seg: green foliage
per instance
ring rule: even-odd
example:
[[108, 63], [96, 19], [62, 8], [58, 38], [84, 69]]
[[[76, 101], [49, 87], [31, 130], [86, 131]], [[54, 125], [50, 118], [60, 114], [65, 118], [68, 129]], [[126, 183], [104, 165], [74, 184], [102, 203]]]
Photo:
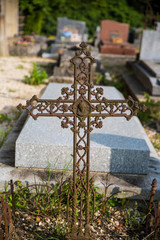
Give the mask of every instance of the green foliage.
[[114, 86], [116, 88], [121, 92], [124, 92], [124, 87], [125, 85], [123, 79], [122, 81], [122, 76], [120, 75], [116, 75], [118, 76], [112, 76], [112, 81], [108, 81], [107, 79], [104, 79], [104, 85], [110, 86]]
[[95, 84], [95, 85], [99, 85], [103, 84], [104, 79], [104, 75], [100, 74], [102, 73], [95, 72], [94, 75], [94, 80], [93, 80]]
[[25, 19], [25, 26], [24, 28], [25, 34], [29, 34], [33, 32], [37, 34], [40, 34], [42, 28], [44, 16], [46, 16], [47, 17], [50, 12], [51, 14], [51, 9], [49, 6], [49, 2], [51, 1], [47, 0], [43, 1], [44, 0], [20, 0], [19, 3], [19, 7], [22, 12], [23, 10], [24, 15], [26, 16]]
[[152, 139], [152, 143], [154, 147], [155, 148], [159, 150], [160, 150], [160, 144], [156, 142], [156, 140], [153, 141]]
[[43, 13], [39, 12], [33, 12], [32, 15], [28, 15], [26, 18], [25, 23], [25, 27], [24, 29], [26, 34], [34, 33], [38, 35], [41, 33], [41, 32], [43, 21], [44, 16]]
[[13, 93], [17, 91], [14, 89], [9, 88], [9, 90], [8, 91]]
[[47, 80], [48, 76], [48, 75], [45, 70], [41, 70], [41, 68], [39, 66], [38, 67], [34, 61], [33, 65], [33, 69], [30, 73], [30, 76], [25, 76], [24, 82], [27, 84], [34, 85], [38, 85], [43, 83], [46, 78]]
[[11, 114], [9, 115], [5, 113], [1, 113], [0, 116], [0, 124], [3, 124], [3, 122], [5, 126], [8, 126], [4, 128], [0, 128], [0, 146], [1, 148], [4, 143], [10, 131], [13, 126], [14, 122], [15, 121], [17, 120], [20, 114], [20, 112], [16, 111], [11, 111]]
[[148, 93], [144, 93], [145, 101], [144, 101], [139, 104], [143, 105], [144, 103], [147, 108], [148, 109], [144, 112], [139, 111], [137, 115], [138, 115], [139, 118], [142, 123], [149, 123], [155, 120], [156, 120], [160, 119], [160, 101], [157, 101], [157, 102], [151, 99]]
[[139, 218], [139, 213], [137, 209], [137, 203], [135, 200], [135, 204], [134, 208], [130, 208], [125, 210], [125, 225], [130, 227], [131, 229], [133, 228], [134, 230], [136, 225], [138, 228]]
[[160, 150], [160, 133], [158, 134], [156, 134], [156, 136], [154, 140], [151, 140], [151, 141], [153, 145], [156, 149]]
[[24, 66], [21, 64], [20, 64], [15, 68], [18, 69], [24, 69]]
[[5, 141], [11, 129], [9, 128], [4, 129], [6, 130], [0, 129], [0, 148], [1, 148]]
[[6, 122], [7, 120], [8, 123], [12, 121], [11, 120], [8, 116], [7, 114], [0, 114], [0, 123]]
[[71, 18], [77, 20], [81, 20], [86, 22], [90, 36], [93, 36], [96, 28], [96, 26], [100, 25], [100, 21], [106, 19], [110, 19], [115, 20], [121, 22], [129, 23], [131, 27], [138, 27], [143, 26], [144, 18], [143, 11], [142, 13], [138, 12], [139, 8], [135, 9], [125, 0], [101, 0], [97, 1], [93, 0], [81, 0], [81, 3], [77, 0], [53, 0], [55, 1], [49, 0], [20, 0], [19, 3], [20, 8], [23, 12], [26, 17], [25, 20], [25, 34], [29, 34], [33, 32], [50, 35], [55, 35], [57, 26], [57, 17], [66, 17]]
[[119, 91], [123, 92], [124, 88], [124, 82], [122, 81], [122, 77], [120, 75], [114, 76], [112, 76], [112, 80], [107, 80], [107, 79], [103, 74], [96, 72], [94, 75], [94, 81], [95, 85], [101, 85], [112, 86], [116, 87]]
[[[29, 213], [29, 215], [36, 216], [36, 222], [40, 216], [46, 217], [48, 216], [51, 221], [52, 226], [52, 237], [47, 236], [45, 239], [55, 239], [64, 240], [66, 232], [70, 229], [70, 224], [64, 221], [65, 220], [64, 216], [66, 216], [67, 202], [66, 200], [67, 198], [69, 187], [66, 180], [63, 186], [63, 193], [64, 197], [61, 198], [61, 195], [59, 191], [61, 187], [59, 184], [62, 183], [56, 180], [55, 185], [60, 186], [56, 189], [57, 193], [57, 201], [53, 201], [55, 188], [52, 184], [42, 182], [41, 184], [35, 184], [31, 186], [23, 186], [21, 181], [17, 181], [15, 190], [14, 195], [17, 215], [16, 213], [16, 220], [22, 216], [26, 213]], [[132, 208], [128, 206], [130, 201], [125, 198], [119, 200], [115, 195], [108, 199], [104, 194], [100, 194], [95, 190], [99, 189], [94, 185], [95, 193], [95, 201], [94, 201], [91, 193], [90, 205], [90, 209], [92, 209], [94, 203], [95, 208], [96, 216], [100, 217], [101, 222], [101, 216], [104, 221], [110, 222], [111, 218], [116, 218], [118, 216], [113, 213], [117, 211], [122, 215], [124, 220], [123, 224], [131, 231], [135, 234], [135, 230], [141, 227], [144, 218], [137, 209], [139, 205], [135, 201], [135, 206]], [[36, 239], [44, 239], [43, 233], [33, 229], [32, 232]], [[12, 208], [12, 195], [8, 195], [8, 203]], [[77, 182], [80, 190], [81, 191], [85, 190], [83, 185], [81, 182]], [[82, 197], [83, 201], [82, 211], [86, 210], [85, 209], [85, 193]], [[71, 200], [69, 206], [72, 206], [72, 196], [73, 192], [71, 190], [70, 198]], [[79, 196], [77, 196], [77, 205], [81, 206], [80, 205]], [[48, 180], [50, 182], [51, 174], [49, 169]], [[33, 217], [31, 221], [33, 222], [35, 221]], [[96, 223], [99, 218], [95, 218]], [[75, 210], [79, 213], [78, 209]], [[77, 181], [81, 181], [79, 178]], [[139, 237], [139, 233], [136, 234]], [[140, 238], [134, 238], [139, 240]], [[54, 223], [52, 223], [53, 219]], [[62, 176], [63, 179], [63, 173]]]

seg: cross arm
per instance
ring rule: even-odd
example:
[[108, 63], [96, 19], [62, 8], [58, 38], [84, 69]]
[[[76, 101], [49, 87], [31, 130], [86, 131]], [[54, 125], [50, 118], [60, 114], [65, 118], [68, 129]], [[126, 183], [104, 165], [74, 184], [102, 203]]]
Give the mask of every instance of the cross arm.
[[94, 109], [91, 114], [91, 117], [100, 117], [104, 118], [109, 117], [124, 117], [128, 120], [130, 120], [134, 115], [135, 117], [140, 109], [143, 113], [146, 109], [146, 107], [143, 103], [143, 105], [139, 105], [137, 101], [134, 101], [132, 97], [130, 96], [125, 100], [109, 100], [104, 97], [101, 99], [96, 99], [91, 101], [93, 108]]
[[21, 111], [25, 109], [27, 110], [28, 114], [32, 116], [35, 121], [39, 116], [44, 116], [48, 117], [49, 116], [55, 116], [60, 118], [65, 117], [73, 117], [73, 113], [72, 113], [69, 108], [70, 108], [69, 102], [70, 104], [74, 103], [72, 99], [62, 99], [61, 97], [57, 99], [39, 99], [35, 94], [31, 99], [26, 101], [26, 105], [19, 104], [17, 107], [18, 110]]

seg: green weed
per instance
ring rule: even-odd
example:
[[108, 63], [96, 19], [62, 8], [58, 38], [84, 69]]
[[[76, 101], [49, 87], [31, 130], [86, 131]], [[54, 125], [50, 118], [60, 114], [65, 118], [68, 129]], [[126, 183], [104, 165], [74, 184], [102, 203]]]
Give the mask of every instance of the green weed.
[[13, 108], [13, 110], [12, 108], [10, 114], [5, 114], [7, 113], [1, 114], [0, 115], [0, 124], [5, 123], [7, 123], [9, 127], [12, 127], [14, 122], [18, 119], [21, 113]]
[[102, 73], [95, 72], [94, 75], [94, 81], [95, 85], [101, 85], [103, 83], [104, 75], [100, 74]]
[[160, 150], [160, 134], [158, 134], [154, 140], [151, 140], [151, 141], [153, 145], [156, 149]]
[[24, 69], [24, 66], [21, 64], [17, 66], [16, 69]]
[[145, 105], [147, 108], [148, 109], [144, 112], [140, 111], [138, 111], [137, 117], [138, 116], [141, 122], [144, 123], [148, 124], [154, 121], [155, 120], [156, 120], [160, 119], [160, 101], [155, 102], [154, 100], [150, 99], [150, 97], [148, 93], [144, 93], [144, 95], [145, 101], [144, 101], [139, 104], [145, 104]]
[[7, 114], [0, 114], [0, 123], [6, 122], [10, 123], [11, 121], [11, 119], [9, 118]]
[[12, 92], [16, 92], [16, 90], [15, 89], [11, 89], [11, 88], [7, 91]]
[[1, 148], [5, 141], [11, 129], [9, 128], [4, 129], [6, 130], [0, 129], [0, 148]]
[[34, 85], [38, 85], [43, 83], [46, 78], [47, 80], [48, 76], [48, 75], [45, 70], [42, 70], [39, 66], [38, 67], [34, 61], [33, 63], [33, 69], [30, 73], [30, 76], [25, 76], [24, 78], [24, 82], [27, 84]]
[[112, 86], [116, 87], [119, 91], [123, 92], [124, 88], [124, 81], [123, 83], [121, 75], [115, 75], [117, 76], [112, 75], [111, 78], [112, 76], [112, 80], [108, 80], [103, 74], [99, 73], [95, 73], [94, 76], [94, 83], [97, 85]]
[[111, 78], [112, 76], [112, 80], [111, 81], [106, 79], [105, 77], [103, 81], [104, 85], [111, 86], [113, 86], [119, 90], [121, 92], [125, 91], [124, 90], [124, 85], [125, 85], [123, 81], [122, 80], [122, 76], [120, 75], [115, 75], [117, 76], [112, 75]]
[[[64, 181], [64, 175], [68, 169], [69, 164], [67, 164], [65, 169], [62, 173], [61, 177], [57, 180], [57, 175], [58, 174], [54, 173], [54, 177], [48, 165], [48, 178], [46, 182], [43, 180], [41, 184], [37, 184], [35, 179], [35, 184], [31, 186], [25, 186], [19, 181], [16, 182], [16, 192], [15, 190], [14, 195], [16, 210], [23, 214], [25, 212], [29, 212], [30, 215], [35, 216], [49, 216], [54, 222], [53, 226], [51, 230], [51, 236], [55, 236], [50, 238], [48, 234], [44, 239], [43, 232], [39, 233], [39, 231], [33, 231], [34, 236], [39, 239], [43, 239], [47, 240], [52, 239], [57, 240], [55, 239], [63, 240], [66, 233], [70, 227], [65, 221], [65, 218], [62, 216], [66, 216], [67, 204], [67, 196], [69, 192], [70, 184], [68, 180], [68, 172], [67, 175], [67, 181]], [[91, 191], [90, 208], [91, 210], [94, 204], [95, 208], [94, 213], [98, 212], [98, 214], [101, 212], [108, 222], [113, 216], [113, 212], [122, 209], [121, 213], [124, 217], [124, 221], [122, 224], [127, 227], [129, 230], [134, 232], [136, 228], [141, 227], [142, 217], [138, 211], [138, 205], [135, 201], [135, 206], [132, 208], [129, 207], [129, 201], [125, 197], [122, 199], [118, 199], [115, 194], [112, 198], [108, 198], [105, 194], [99, 194], [98, 192], [99, 188], [93, 185], [94, 191], [95, 189], [94, 200]], [[82, 199], [82, 211], [84, 214], [85, 208], [85, 196], [84, 185], [86, 185], [86, 179], [83, 186], [81, 179], [77, 177], [77, 184], [82, 195], [78, 191], [77, 196], [77, 206], [81, 205], [80, 199]], [[72, 207], [72, 198], [73, 190], [70, 193], [70, 202], [69, 206]], [[10, 206], [12, 207], [12, 198], [9, 194], [8, 201]], [[61, 191], [61, 182], [63, 182], [63, 195]], [[54, 178], [55, 182], [54, 185], [49, 182]], [[79, 215], [79, 210], [77, 207], [77, 215]], [[135, 237], [139, 237], [138, 233]], [[71, 181], [71, 185], [73, 184]]]

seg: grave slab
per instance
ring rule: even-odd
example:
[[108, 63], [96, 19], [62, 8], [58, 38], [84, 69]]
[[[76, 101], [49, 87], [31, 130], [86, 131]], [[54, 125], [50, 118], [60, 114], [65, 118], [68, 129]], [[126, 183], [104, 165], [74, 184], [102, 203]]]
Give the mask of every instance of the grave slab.
[[[116, 196], [123, 198], [141, 199], [139, 194], [145, 199], [149, 199], [149, 195], [151, 187], [151, 183], [154, 178], [158, 179], [157, 180], [157, 188], [155, 196], [155, 200], [159, 200], [160, 196], [160, 161], [152, 151], [152, 156], [149, 162], [149, 172], [147, 175], [125, 174], [116, 174], [96, 172], [91, 172], [91, 176], [93, 176], [95, 181], [95, 185], [99, 187], [99, 192], [105, 192], [105, 186], [111, 184], [107, 191], [108, 196], [118, 191], [122, 191]], [[0, 190], [4, 191], [10, 179], [14, 181], [20, 180], [23, 185], [31, 185], [36, 183], [39, 184], [43, 182], [48, 182], [48, 169], [32, 168], [27, 168], [15, 167], [15, 143], [27, 117], [25, 110], [21, 115], [16, 124], [8, 136], [6, 141], [0, 150]], [[50, 173], [51, 173], [50, 182], [51, 184], [55, 184], [55, 175], [58, 182], [61, 177], [63, 172], [60, 170], [51, 170]], [[66, 171], [64, 178], [69, 176], [73, 172]]]
[[144, 30], [142, 35], [141, 46], [140, 51], [139, 62], [135, 63], [132, 64], [132, 69], [134, 74], [143, 86], [145, 91], [152, 95], [153, 96], [160, 96], [160, 53], [159, 55], [160, 49], [160, 33], [159, 31], [151, 30]]
[[[131, 95], [132, 96], [139, 101], [144, 101], [146, 100], [144, 96], [144, 92], [146, 92], [146, 90], [139, 80], [137, 78], [135, 74], [131, 73], [124, 73], [122, 76], [127, 88]], [[160, 101], [160, 96], [150, 96], [150, 99], [156, 101], [154, 102]]]
[[[157, 158], [156, 153], [144, 130], [137, 117], [134, 117], [129, 121], [122, 118], [111, 118], [107, 117], [104, 121], [102, 129], [94, 129], [91, 135], [91, 171], [102, 172], [122, 173], [139, 174], [147, 174], [149, 161], [151, 157]], [[15, 166], [18, 167], [41, 168], [64, 169], [65, 164], [71, 161], [69, 169], [72, 169], [73, 136], [71, 129], [62, 129], [60, 119], [54, 118], [38, 118], [36, 121], [29, 117], [16, 142], [16, 155]], [[55, 99], [60, 96], [62, 87], [71, 87], [67, 84], [60, 84], [50, 83], [42, 96], [42, 99]], [[122, 94], [113, 87], [103, 87], [104, 91], [104, 96], [109, 99], [124, 99]]]
[[153, 60], [143, 60], [139, 62], [141, 63], [141, 65], [145, 67], [154, 77], [160, 78], [160, 60], [155, 61]]
[[158, 81], [158, 78], [152, 75], [154, 74], [151, 73], [151, 69], [150, 71], [148, 70], [149, 66], [148, 68], [144, 66], [144, 63], [142, 66], [141, 62], [139, 63], [134, 63], [133, 66], [133, 71], [136, 75], [136, 76], [144, 87], [147, 92], [152, 95], [156, 96], [160, 95], [160, 85]]

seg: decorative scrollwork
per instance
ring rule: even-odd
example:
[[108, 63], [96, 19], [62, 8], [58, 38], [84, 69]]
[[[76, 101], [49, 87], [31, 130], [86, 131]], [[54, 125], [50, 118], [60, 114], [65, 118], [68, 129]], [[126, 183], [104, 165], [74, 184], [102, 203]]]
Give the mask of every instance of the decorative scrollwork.
[[95, 98], [96, 100], [100, 100], [100, 99], [103, 94], [103, 88], [95, 88], [97, 89], [93, 89], [91, 92], [91, 93]]
[[89, 85], [89, 81], [88, 80], [91, 73], [91, 65], [96, 62], [94, 58], [92, 57], [90, 53], [87, 49], [87, 47], [86, 43], [82, 42], [80, 45], [80, 47], [81, 49], [77, 51], [75, 57], [74, 57], [69, 61], [74, 64], [75, 68], [74, 76], [75, 82], [76, 80], [79, 84], [84, 86], [84, 85], [88, 86]]
[[95, 117], [93, 121], [90, 122], [90, 125], [95, 126], [95, 128], [102, 128], [103, 127], [103, 123], [101, 119], [102, 118], [98, 116], [96, 117]]
[[139, 110], [143, 112], [144, 112], [148, 109], [147, 108], [144, 104], [140, 105], [139, 106], [138, 101], [134, 101], [132, 97], [130, 95], [127, 100], [128, 103], [132, 112], [132, 114], [128, 120], [133, 116], [136, 116]]
[[74, 100], [68, 100], [67, 102], [67, 99], [65, 100], [60, 97], [56, 100], [43, 99], [39, 99], [36, 95], [31, 98], [31, 99], [26, 101], [26, 105], [19, 104], [17, 107], [17, 109], [21, 111], [25, 109], [27, 110], [28, 114], [32, 116], [35, 120], [40, 116], [56, 116], [60, 118], [65, 116], [65, 114], [66, 114], [71, 117], [73, 117], [74, 116], [70, 109], [72, 105], [73, 101]]
[[69, 96], [73, 96], [74, 94], [74, 90], [69, 89], [68, 87], [65, 87], [61, 89], [61, 94], [64, 95], [64, 99], [67, 100], [71, 97]]
[[[71, 125], [74, 126], [73, 120], [72, 122], [68, 117], [63, 117], [63, 120], [61, 122], [61, 127], [64, 128], [68, 128], [70, 124]], [[71, 127], [71, 129], [72, 129], [72, 128]]]

